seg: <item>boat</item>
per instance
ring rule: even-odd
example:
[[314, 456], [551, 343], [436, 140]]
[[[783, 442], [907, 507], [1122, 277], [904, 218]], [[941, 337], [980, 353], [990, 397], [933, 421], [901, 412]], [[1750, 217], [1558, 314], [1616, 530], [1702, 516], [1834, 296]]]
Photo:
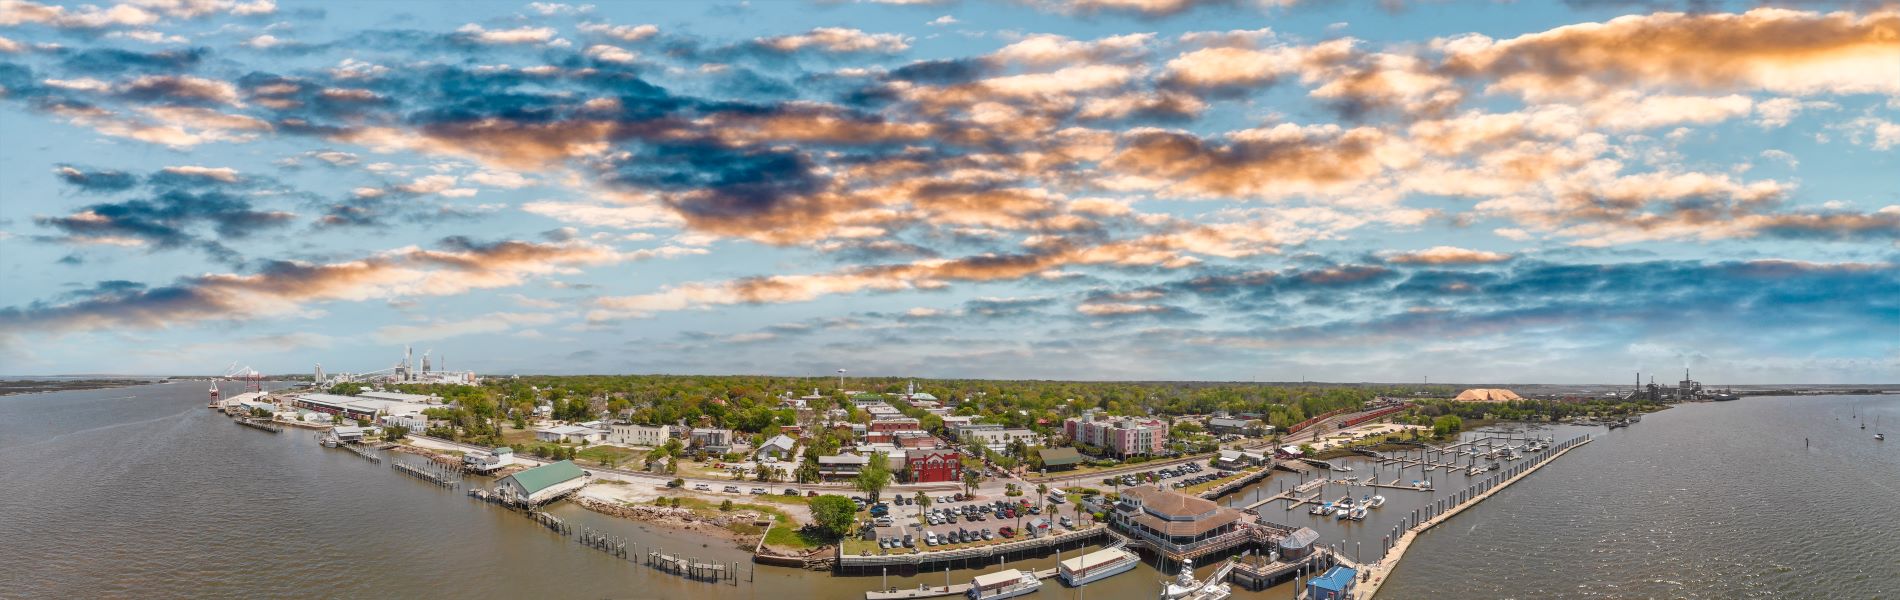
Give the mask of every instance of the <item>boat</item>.
[[1039, 591], [1043, 583], [1032, 574], [1015, 569], [1006, 569], [999, 571], [976, 576], [973, 580], [967, 595], [973, 600], [998, 600], [1026, 595]]
[[1342, 506], [1337, 509], [1333, 516], [1337, 520], [1344, 520], [1348, 519], [1352, 510], [1359, 507], [1350, 507]]
[[1193, 570], [1193, 560], [1183, 559], [1181, 569], [1174, 581], [1165, 585], [1160, 596], [1161, 600], [1225, 600], [1231, 596], [1231, 587], [1224, 582], [1211, 579], [1205, 582], [1196, 579]]
[[1488, 469], [1484, 467], [1474, 465], [1468, 468], [1466, 472], [1468, 476], [1473, 476], [1481, 474], [1487, 471]]
[[1366, 518], [1368, 511], [1365, 506], [1355, 506], [1349, 513], [1348, 518], [1355, 521], [1361, 521]]
[[1309, 511], [1309, 514], [1322, 516], [1332, 514], [1336, 508], [1329, 502], [1321, 504], [1317, 505]]
[[1381, 495], [1375, 495], [1367, 502], [1367, 506], [1374, 509], [1381, 507], [1387, 500]]
[[1075, 558], [1060, 561], [1058, 577], [1066, 584], [1072, 587], [1078, 587], [1131, 570], [1141, 563], [1140, 557], [1125, 549], [1117, 547], [1097, 551]]
[[1884, 433], [1876, 433], [1873, 438], [1879, 441], [1884, 441], [1885, 439]]

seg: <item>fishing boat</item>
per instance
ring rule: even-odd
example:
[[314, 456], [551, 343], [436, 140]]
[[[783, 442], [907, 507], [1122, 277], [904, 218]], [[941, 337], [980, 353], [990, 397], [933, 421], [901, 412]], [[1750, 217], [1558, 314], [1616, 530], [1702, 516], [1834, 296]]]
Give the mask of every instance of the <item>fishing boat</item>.
[[1386, 502], [1386, 498], [1381, 495], [1375, 495], [1367, 502], [1367, 506], [1374, 509], [1381, 507]]
[[1132, 552], [1122, 548], [1111, 548], [1090, 553], [1077, 558], [1060, 561], [1058, 577], [1066, 584], [1072, 587], [1078, 587], [1131, 570], [1141, 563], [1139, 557]]
[[1174, 581], [1165, 585], [1160, 596], [1161, 600], [1225, 600], [1231, 596], [1231, 587], [1224, 582], [1215, 580], [1211, 578], [1207, 581], [1196, 580], [1193, 571], [1193, 561], [1188, 559], [1182, 561], [1181, 569]]
[[1032, 574], [1015, 569], [1007, 569], [976, 576], [967, 594], [972, 600], [998, 600], [1031, 594], [1040, 590], [1043, 583]]

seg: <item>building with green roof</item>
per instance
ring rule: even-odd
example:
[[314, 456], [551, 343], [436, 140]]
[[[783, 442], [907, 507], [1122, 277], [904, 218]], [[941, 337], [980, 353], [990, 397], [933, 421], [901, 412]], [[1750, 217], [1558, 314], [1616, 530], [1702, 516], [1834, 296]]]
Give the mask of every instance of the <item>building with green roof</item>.
[[564, 460], [558, 462], [523, 470], [505, 477], [498, 481], [496, 493], [505, 499], [521, 505], [536, 506], [552, 501], [581, 488], [586, 482], [586, 472], [570, 461]]

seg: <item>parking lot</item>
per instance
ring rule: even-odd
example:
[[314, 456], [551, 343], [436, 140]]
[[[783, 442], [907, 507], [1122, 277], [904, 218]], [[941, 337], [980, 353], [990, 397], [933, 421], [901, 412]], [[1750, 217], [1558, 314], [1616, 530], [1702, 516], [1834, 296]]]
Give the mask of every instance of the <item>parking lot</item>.
[[1161, 482], [1174, 489], [1180, 489], [1232, 475], [1231, 471], [1213, 469], [1198, 463], [1191, 462], [1172, 466], [1167, 468], [1125, 474], [1103, 480], [1104, 485], [1117, 485], [1121, 487], [1130, 487], [1155, 482]]
[[917, 502], [914, 494], [889, 498], [879, 505], [871, 505], [870, 514], [882, 513], [881, 517], [873, 515], [879, 552], [914, 552], [937, 551], [1010, 541], [1088, 526], [1092, 520], [1064, 499], [1059, 504], [1044, 498], [1040, 503], [1032, 493], [1016, 497], [996, 496], [958, 499], [953, 495], [932, 495], [928, 508]]

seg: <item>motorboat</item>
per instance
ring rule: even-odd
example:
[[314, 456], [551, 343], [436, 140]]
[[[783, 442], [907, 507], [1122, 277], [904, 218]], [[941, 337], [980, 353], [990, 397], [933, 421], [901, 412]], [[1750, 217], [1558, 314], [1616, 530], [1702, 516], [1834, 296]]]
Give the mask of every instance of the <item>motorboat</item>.
[[1386, 502], [1386, 498], [1381, 495], [1374, 495], [1366, 504], [1369, 508], [1373, 508], [1375, 509], [1381, 507]]
[[1355, 521], [1361, 521], [1365, 519], [1368, 513], [1368, 509], [1364, 505], [1354, 507], [1349, 513], [1348, 518]]
[[1329, 502], [1317, 505], [1309, 511], [1309, 514], [1323, 516], [1332, 514], [1336, 510], [1333, 504]]

